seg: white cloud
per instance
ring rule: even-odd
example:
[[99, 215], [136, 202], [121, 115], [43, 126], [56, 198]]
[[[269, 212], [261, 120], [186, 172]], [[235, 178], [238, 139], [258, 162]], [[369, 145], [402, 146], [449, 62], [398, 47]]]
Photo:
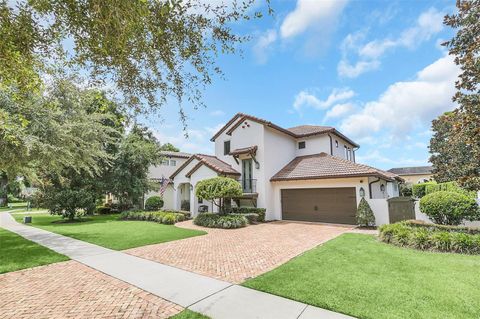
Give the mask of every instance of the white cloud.
[[257, 60], [258, 63], [262, 63], [262, 64], [266, 62], [268, 57], [268, 53], [272, 44], [276, 41], [277, 37], [277, 31], [274, 29], [270, 29], [260, 35], [256, 43], [253, 47], [253, 51]]
[[337, 68], [338, 74], [342, 77], [354, 78], [359, 76], [359, 75], [369, 71], [377, 69], [380, 65], [380, 61], [359, 61], [354, 64], [350, 64], [350, 62], [346, 60], [341, 60], [339, 63]]
[[[401, 32], [397, 39], [393, 39], [389, 38], [373, 40], [365, 44], [360, 44], [365, 39], [365, 31], [353, 34], [349, 34], [344, 40], [341, 47], [342, 53], [342, 58], [339, 63], [337, 69], [339, 75], [343, 77], [354, 78], [366, 72], [377, 69], [380, 65], [380, 59], [387, 51], [399, 47], [413, 49], [442, 30], [443, 26], [443, 18], [444, 14], [438, 11], [434, 8], [429, 9], [418, 17], [415, 25]], [[353, 63], [349, 61], [348, 55], [352, 53], [357, 56], [358, 61]]]
[[439, 59], [418, 72], [415, 79], [411, 81], [397, 82], [389, 86], [385, 92], [376, 100], [368, 102], [364, 105], [363, 109], [343, 120], [341, 128], [344, 133], [354, 138], [363, 138], [371, 136], [380, 131], [398, 138], [410, 134], [411, 130], [419, 125], [424, 126], [437, 116], [446, 111], [454, 108], [451, 98], [455, 91], [454, 83], [459, 73], [459, 68], [455, 64], [452, 57], [447, 55]]
[[351, 112], [355, 109], [355, 105], [352, 103], [344, 103], [342, 104], [338, 104], [334, 105], [329, 111], [328, 110], [325, 116], [325, 120], [332, 118], [338, 118], [343, 116]]
[[213, 111], [212, 111], [209, 113], [211, 117], [212, 116], [219, 117], [225, 115], [225, 112], [221, 110], [215, 110]]
[[360, 150], [360, 154], [356, 154], [356, 161], [360, 163], [371, 162], [385, 164], [396, 167], [401, 166], [409, 166], [426, 165], [428, 161], [428, 158], [423, 159], [416, 159], [404, 157], [392, 159], [383, 155], [377, 150], [373, 150], [368, 152], [368, 154], [362, 155]]
[[324, 100], [320, 100], [318, 97], [306, 90], [300, 91], [295, 97], [293, 105], [293, 108], [298, 111], [303, 107], [311, 107], [317, 109], [326, 109], [338, 102], [350, 99], [355, 95], [354, 91], [347, 88], [343, 88], [341, 89], [333, 89], [329, 96]]
[[317, 0], [298, 0], [294, 10], [288, 14], [282, 23], [280, 29], [281, 38], [290, 38], [300, 34], [314, 26], [329, 25], [333, 24], [347, 3], [347, 0], [325, 0], [321, 1]]
[[210, 140], [211, 136], [212, 136], [225, 124], [219, 124], [213, 127], [206, 127], [199, 129], [190, 129], [186, 132], [188, 133], [188, 138], [183, 135], [185, 134], [179, 133], [178, 135], [174, 135], [167, 133], [163, 131], [152, 129], [154, 134], [160, 143], [171, 143], [177, 147], [183, 152], [213, 154], [214, 152], [214, 144]]

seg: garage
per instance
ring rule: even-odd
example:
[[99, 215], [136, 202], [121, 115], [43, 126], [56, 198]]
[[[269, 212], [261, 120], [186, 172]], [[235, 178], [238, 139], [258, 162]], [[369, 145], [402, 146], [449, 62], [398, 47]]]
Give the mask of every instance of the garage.
[[356, 191], [354, 187], [343, 187], [339, 188], [311, 188], [289, 189], [281, 189], [281, 196], [282, 219], [289, 220], [344, 224], [356, 224], [355, 216], [357, 204], [356, 201]]

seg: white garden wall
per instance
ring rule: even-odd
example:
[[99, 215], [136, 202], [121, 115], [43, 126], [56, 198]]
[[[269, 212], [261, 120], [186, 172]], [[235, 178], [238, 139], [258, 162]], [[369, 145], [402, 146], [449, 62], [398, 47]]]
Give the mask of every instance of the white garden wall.
[[380, 226], [384, 224], [389, 224], [389, 216], [388, 203], [386, 199], [372, 199], [366, 198], [366, 199], [370, 206], [375, 216], [375, 221], [377, 226]]

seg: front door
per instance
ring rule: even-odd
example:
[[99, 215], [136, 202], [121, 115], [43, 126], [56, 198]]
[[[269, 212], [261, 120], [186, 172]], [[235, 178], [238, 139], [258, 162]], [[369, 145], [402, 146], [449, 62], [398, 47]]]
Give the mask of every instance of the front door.
[[251, 193], [253, 192], [252, 185], [252, 159], [245, 159], [243, 160], [242, 161], [242, 184], [243, 192], [246, 193]]

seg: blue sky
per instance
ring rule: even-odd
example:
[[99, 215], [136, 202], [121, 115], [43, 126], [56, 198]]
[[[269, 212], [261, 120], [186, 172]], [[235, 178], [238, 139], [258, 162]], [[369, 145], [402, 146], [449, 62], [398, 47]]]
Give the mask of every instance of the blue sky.
[[384, 169], [392, 167], [426, 165], [429, 156], [427, 147], [431, 136], [430, 121], [442, 113], [454, 108], [451, 99], [458, 70], [440, 43], [452, 36], [453, 32], [442, 24], [444, 14], [454, 11], [454, 1], [383, 1], [303, 0], [271, 1], [275, 14], [256, 21], [248, 21], [233, 25], [238, 33], [251, 35], [251, 41], [242, 45], [243, 57], [238, 55], [222, 56], [218, 63], [226, 75], [226, 80], [218, 79], [205, 91], [204, 101], [208, 108], [196, 110], [187, 105], [189, 139], [184, 138], [179, 120], [177, 103], [171, 103], [161, 110], [160, 117], [152, 116], [143, 120], [156, 134], [162, 143], [170, 142], [187, 152], [213, 153], [213, 144], [208, 139], [237, 112], [248, 113], [271, 121], [284, 127], [306, 124], [331, 125], [361, 145], [357, 153], [357, 161]]

